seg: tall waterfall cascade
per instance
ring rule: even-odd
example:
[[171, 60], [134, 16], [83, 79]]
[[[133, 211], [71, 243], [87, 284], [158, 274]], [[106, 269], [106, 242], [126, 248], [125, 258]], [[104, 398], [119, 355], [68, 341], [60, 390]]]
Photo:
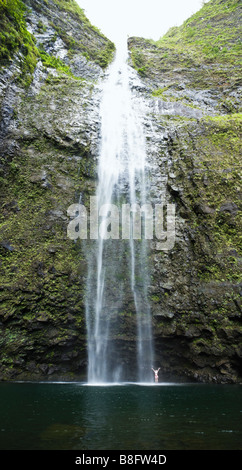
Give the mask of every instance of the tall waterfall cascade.
[[119, 49], [103, 83], [102, 98], [100, 107], [101, 131], [98, 164], [98, 183], [96, 194], [98, 209], [106, 207], [106, 212], [99, 213], [100, 224], [98, 240], [93, 241], [88, 260], [88, 271], [86, 291], [86, 317], [88, 348], [88, 383], [110, 383], [124, 381], [129, 379], [141, 382], [150, 382], [153, 378], [151, 369], [153, 362], [152, 323], [149, 300], [149, 247], [143, 233], [141, 239], [135, 239], [131, 224], [129, 238], [122, 239], [121, 219], [119, 237], [108, 238], [107, 233], [112, 231], [110, 215], [114, 206], [120, 209], [119, 214], [124, 206], [137, 207], [147, 203], [149, 198], [149, 189], [148, 166], [146, 152], [146, 139], [144, 133], [142, 118], [145, 114], [145, 104], [141, 97], [137, 98], [131, 87], [132, 79], [139, 80], [136, 73], [128, 64], [128, 53], [125, 47]]

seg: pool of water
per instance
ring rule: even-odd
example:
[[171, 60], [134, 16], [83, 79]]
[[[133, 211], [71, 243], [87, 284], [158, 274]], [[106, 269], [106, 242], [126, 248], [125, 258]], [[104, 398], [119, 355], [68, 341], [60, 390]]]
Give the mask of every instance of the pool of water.
[[151, 386], [139, 384], [122, 384], [114, 386], [93, 386], [77, 383], [0, 383], [0, 450], [18, 449], [23, 450], [169, 450], [242, 450], [242, 411], [241, 386], [237, 385], [158, 384]]

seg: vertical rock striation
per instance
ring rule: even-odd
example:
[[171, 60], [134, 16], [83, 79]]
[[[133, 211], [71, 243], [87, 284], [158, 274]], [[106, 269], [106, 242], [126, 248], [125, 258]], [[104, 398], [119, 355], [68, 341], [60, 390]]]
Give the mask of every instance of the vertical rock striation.
[[[86, 336], [84, 304], [83, 300], [86, 271], [86, 265], [79, 241], [75, 243], [67, 238], [67, 208], [78, 200], [82, 192], [84, 201], [95, 191], [96, 179], [96, 164], [99, 129], [99, 104], [100, 94], [98, 82], [114, 52], [114, 45], [92, 26], [74, 1], [17, 1], [8, 1], [1, 11], [1, 37], [5, 38], [6, 48], [1, 49], [0, 85], [1, 89], [1, 199], [2, 211], [0, 235], [1, 265], [1, 279], [0, 344], [1, 348], [0, 379], [25, 378], [71, 378], [84, 373], [86, 360]], [[13, 44], [8, 44], [10, 30]]]
[[[0, 8], [0, 100], [1, 202], [0, 249], [1, 256], [0, 365], [0, 379], [76, 379], [84, 376], [86, 369], [86, 332], [84, 302], [87, 268], [82, 245], [67, 238], [67, 208], [80, 199], [88, 206], [89, 196], [95, 194], [97, 174], [97, 157], [100, 133], [99, 105], [100, 101], [99, 81], [113, 57], [114, 45], [92, 26], [74, 0], [2, 0]], [[150, 167], [150, 182], [153, 200], [176, 203], [176, 245], [169, 251], [156, 250], [155, 241], [151, 241], [152, 280], [149, 290], [153, 319], [156, 361], [161, 368], [161, 378], [224, 383], [239, 383], [242, 373], [240, 280], [241, 266], [241, 191], [239, 186], [241, 114], [241, 91], [239, 53], [239, 27], [241, 20], [241, 2], [237, 0], [211, 0], [179, 28], [173, 28], [157, 42], [129, 37], [130, 63], [139, 73], [141, 81], [133, 79], [131, 84], [133, 93], [146, 99], [148, 112], [144, 119]], [[129, 298], [121, 314], [122, 338], [116, 337], [124, 356], [133, 350], [135, 339], [131, 334], [134, 322], [129, 313]]]
[[164, 378], [177, 377], [222, 383], [241, 381], [242, 366], [241, 333], [241, 246], [240, 242], [241, 224], [241, 191], [239, 183], [241, 140], [241, 111], [240, 50], [239, 27], [241, 20], [241, 2], [212, 0], [180, 27], [171, 29], [163, 38], [156, 42], [139, 38], [129, 38], [130, 62], [137, 70], [143, 80], [145, 93], [150, 104], [151, 129], [147, 121], [147, 137], [150, 143], [150, 156], [153, 168], [153, 182], [157, 197], [164, 197], [164, 185], [166, 189], [165, 200], [176, 204], [176, 243], [174, 249], [167, 252], [153, 252], [153, 281], [150, 288], [153, 305], [154, 328], [157, 362], [162, 368]]

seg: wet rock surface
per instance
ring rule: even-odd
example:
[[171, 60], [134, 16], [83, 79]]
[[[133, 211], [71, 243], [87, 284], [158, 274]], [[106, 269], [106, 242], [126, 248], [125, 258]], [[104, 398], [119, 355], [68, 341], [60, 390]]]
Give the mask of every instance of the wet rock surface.
[[[89, 196], [94, 194], [96, 183], [97, 153], [100, 137], [99, 107], [101, 96], [101, 81], [105, 74], [94, 52], [106, 41], [97, 31], [82, 35], [84, 25], [67, 11], [57, 11], [54, 1], [25, 1], [30, 8], [26, 18], [28, 30], [34, 34], [38, 45], [45, 52], [69, 67], [68, 72], [54, 67], [38, 58], [30, 84], [25, 87], [19, 78], [22, 72], [24, 57], [21, 49], [14, 54], [10, 63], [0, 68], [1, 144], [2, 219], [0, 228], [1, 278], [0, 343], [1, 349], [0, 380], [25, 379], [75, 379], [85, 377], [86, 363], [85, 287], [87, 267], [82, 244], [68, 239], [66, 230], [69, 219], [66, 212], [69, 206], [80, 201], [88, 206]], [[190, 380], [221, 383], [241, 383], [242, 367], [241, 330], [241, 260], [240, 235], [241, 195], [239, 185], [241, 120], [238, 114], [240, 87], [236, 65], [195, 62], [182, 64], [183, 55], [167, 50], [169, 64], [164, 63], [164, 50], [141, 38], [129, 38], [129, 48], [140, 51], [145, 62], [139, 64], [140, 72], [133, 71], [130, 84], [137, 107], [142, 103], [143, 122], [146, 136], [152, 203], [176, 204], [176, 244], [169, 251], [157, 250], [156, 239], [150, 242], [150, 264], [151, 268], [150, 299], [153, 317], [156, 362], [161, 368], [161, 379]], [[125, 309], [120, 317], [121, 333], [117, 340], [123, 357], [133, 355], [135, 337], [134, 319], [129, 314], [133, 302], [127, 296]], [[233, 26], [237, 24], [237, 14], [233, 10]], [[70, 40], [76, 37], [79, 45]]]
[[[52, 57], [62, 58], [70, 67], [71, 74], [49, 66], [38, 60], [29, 86], [24, 86], [19, 79], [22, 71], [24, 57], [20, 51], [15, 53], [10, 63], [0, 69], [1, 103], [1, 180], [3, 187], [1, 194], [2, 216], [0, 252], [1, 256], [1, 308], [0, 312], [1, 330], [0, 342], [1, 350], [0, 378], [7, 380], [15, 379], [66, 378], [81, 377], [85, 371], [86, 359], [86, 343], [84, 293], [86, 266], [80, 243], [69, 240], [67, 234], [68, 217], [67, 210], [70, 205], [79, 202], [80, 193], [84, 194], [83, 203], [95, 189], [96, 168], [100, 121], [99, 116], [100, 86], [97, 82], [103, 75], [103, 70], [99, 65], [77, 52], [68, 57], [68, 48], [50, 24], [50, 11], [44, 2], [27, 2], [32, 7], [27, 16], [27, 25], [36, 38], [37, 43]], [[89, 46], [97, 41], [104, 42], [103, 37], [89, 30]], [[73, 33], [83, 27], [79, 21], [70, 23]], [[46, 30], [42, 33], [36, 33], [40, 26]], [[53, 1], [49, 6], [53, 9]], [[56, 10], [60, 17], [62, 13]]]
[[[151, 242], [151, 275], [150, 296], [152, 305], [155, 346], [157, 364], [162, 368], [161, 379], [181, 377], [185, 379], [205, 382], [226, 383], [241, 382], [242, 351], [241, 346], [241, 258], [238, 235], [240, 231], [241, 195], [239, 184], [239, 144], [241, 133], [241, 102], [239, 98], [240, 86], [236, 61], [219, 63], [220, 56], [209, 62], [206, 57], [198, 56], [194, 43], [188, 41], [188, 29], [193, 27], [194, 35], [204, 40], [208, 30], [204, 31], [204, 17], [208, 26], [211, 20], [214, 28], [234, 23], [234, 38], [230, 36], [231, 46], [237, 41], [236, 30], [241, 12], [238, 5], [226, 6], [214, 0], [207, 6], [208, 12], [195, 15], [180, 28], [174, 28], [159, 44], [140, 38], [129, 38], [130, 65], [137, 69], [142, 85], [135, 87], [135, 92], [146, 99], [147, 109], [144, 119], [152, 185], [153, 203], [163, 202], [176, 204], [176, 244], [170, 251], [157, 250], [156, 242]], [[193, 66], [181, 66], [181, 62], [188, 61], [188, 55], [193, 58]], [[225, 83], [217, 79], [219, 74], [227, 78]]]

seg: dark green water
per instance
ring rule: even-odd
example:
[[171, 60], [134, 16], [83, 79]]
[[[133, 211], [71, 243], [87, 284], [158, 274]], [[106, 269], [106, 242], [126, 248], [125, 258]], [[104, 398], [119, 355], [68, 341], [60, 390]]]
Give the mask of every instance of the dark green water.
[[242, 450], [242, 413], [241, 386], [231, 385], [163, 385], [147, 386], [134, 384], [111, 386], [87, 386], [83, 384], [25, 383], [0, 383], [0, 449], [45, 450], [168, 450]]

